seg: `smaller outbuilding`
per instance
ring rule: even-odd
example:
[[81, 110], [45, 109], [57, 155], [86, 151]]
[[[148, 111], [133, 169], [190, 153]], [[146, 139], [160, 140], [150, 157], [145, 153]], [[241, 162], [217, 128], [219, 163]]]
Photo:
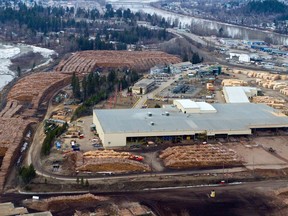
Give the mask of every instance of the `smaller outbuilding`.
[[226, 103], [250, 103], [249, 98], [256, 96], [257, 96], [257, 88], [252, 87], [234, 86], [233, 87], [229, 86], [224, 86], [223, 88], [223, 92]]
[[155, 86], [156, 83], [154, 79], [143, 79], [134, 84], [134, 86], [132, 88], [132, 93], [137, 94], [145, 94], [152, 90]]
[[217, 112], [215, 108], [211, 105], [205, 102], [196, 102], [189, 99], [180, 99], [178, 100], [174, 100], [173, 103], [178, 109], [184, 113], [215, 113]]

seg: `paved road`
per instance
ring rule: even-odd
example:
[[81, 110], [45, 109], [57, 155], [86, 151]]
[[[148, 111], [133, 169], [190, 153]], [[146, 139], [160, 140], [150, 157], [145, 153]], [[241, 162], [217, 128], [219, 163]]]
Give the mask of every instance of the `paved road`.
[[159, 86], [155, 89], [147, 94], [142, 96], [141, 97], [136, 103], [133, 107], [134, 108], [142, 108], [142, 107], [145, 103], [148, 98], [154, 98], [162, 91], [166, 88], [168, 87], [174, 82], [179, 79], [179, 78], [182, 73], [178, 74], [177, 74], [173, 77], [172, 77], [165, 82], [162, 82], [160, 86]]
[[169, 28], [169, 29], [166, 30], [171, 33], [172, 33], [177, 36], [181, 38], [183, 38], [183, 36], [189, 37], [189, 38], [198, 43], [204, 46], [207, 46], [208, 45], [207, 41], [203, 39], [199, 36], [198, 35], [183, 31], [184, 30], [178, 30]]

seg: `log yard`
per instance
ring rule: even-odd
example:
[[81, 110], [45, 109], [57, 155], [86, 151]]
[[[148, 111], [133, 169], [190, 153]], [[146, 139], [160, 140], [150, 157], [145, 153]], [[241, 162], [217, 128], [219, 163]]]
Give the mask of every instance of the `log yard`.
[[[288, 215], [288, 59], [287, 36], [283, 32], [287, 27], [287, 23], [278, 17], [287, 17], [288, 1], [252, 1], [231, 2], [219, 0], [160, 1], [92, 1], [53, 1], [0, 1], [0, 212], [0, 216], [20, 215], [75, 216], [97, 215], [134, 216], [175, 216]], [[261, 24], [257, 24], [253, 12], [249, 18], [240, 14], [272, 3], [282, 5], [271, 9], [283, 8], [282, 12], [274, 16], [260, 17]], [[235, 20], [218, 17], [218, 10], [224, 15], [235, 14]]]
[[[190, 66], [179, 68], [178, 59], [161, 53], [157, 62], [163, 59], [162, 63], [169, 64], [173, 71], [180, 70], [158, 81], [159, 75], [144, 75], [146, 79], [154, 80], [145, 91], [132, 94], [129, 89], [117, 89], [97, 104], [91, 105], [91, 114], [74, 117], [82, 102], [75, 96], [72, 71], [80, 77], [85, 77], [101, 66], [95, 63], [84, 63], [87, 67], [80, 70], [70, 68], [80, 68], [86, 55], [93, 60], [92, 56], [98, 59], [97, 50], [93, 54], [79, 52], [60, 62], [55, 71], [49, 72], [36, 72], [19, 79], [8, 93], [5, 106], [1, 113], [1, 176], [0, 181], [2, 191], [8, 190], [20, 181], [13, 179], [9, 170], [17, 170], [26, 164], [32, 164], [37, 171], [37, 177], [29, 183], [30, 190], [36, 191], [47, 185], [56, 186], [59, 178], [64, 179], [68, 183], [62, 187], [78, 190], [77, 181], [71, 183], [71, 179], [85, 179], [91, 190], [100, 184], [88, 179], [110, 178], [129, 175], [143, 176], [141, 183], [130, 188], [148, 187], [148, 181], [152, 185], [157, 175], [170, 175], [181, 170], [188, 175], [191, 171], [213, 169], [232, 178], [239, 178], [239, 173], [245, 173], [241, 178], [249, 179], [254, 177], [250, 172], [261, 172], [265, 176], [265, 170], [286, 169], [288, 165], [286, 158], [288, 146], [287, 139], [288, 118], [284, 114], [287, 110], [287, 102], [281, 92], [274, 94], [269, 88], [261, 89], [255, 85], [263, 85], [257, 78], [262, 76], [246, 72], [236, 72], [216, 66], [223, 69], [214, 81], [213, 65], [200, 65], [202, 72]], [[103, 76], [110, 76], [104, 73], [114, 67], [119, 69], [136, 67], [138, 63], [119, 60], [122, 65], [101, 65]], [[147, 57], [155, 54], [144, 54], [140, 67], [144, 70], [156, 64]], [[232, 91], [229, 83], [233, 83], [231, 88], [244, 88], [236, 101], [227, 100]], [[54, 136], [49, 142], [48, 153], [42, 150], [48, 136]], [[210, 181], [225, 181], [216, 171]], [[213, 84], [213, 91], [195, 82], [205, 82]], [[172, 91], [180, 85], [187, 85], [186, 91]], [[31, 208], [39, 209], [42, 205], [26, 204]], [[120, 59], [124, 54], [108, 52]], [[232, 75], [234, 80], [226, 80], [226, 73]], [[170, 181], [164, 181], [163, 185], [173, 185]], [[245, 89], [251, 82], [253, 85], [252, 89]], [[236, 103], [244, 97], [246, 103]], [[155, 108], [156, 104], [161, 104], [162, 108]], [[252, 97], [253, 88], [258, 88]], [[139, 211], [143, 211], [143, 207], [138, 206]], [[115, 75], [121, 77], [121, 71]], [[124, 188], [131, 187], [127, 185], [123, 183]], [[106, 52], [99, 52], [102, 57]], [[41, 207], [43, 211], [50, 209]], [[46, 182], [43, 187], [42, 179]], [[247, 79], [242, 75], [248, 75]]]

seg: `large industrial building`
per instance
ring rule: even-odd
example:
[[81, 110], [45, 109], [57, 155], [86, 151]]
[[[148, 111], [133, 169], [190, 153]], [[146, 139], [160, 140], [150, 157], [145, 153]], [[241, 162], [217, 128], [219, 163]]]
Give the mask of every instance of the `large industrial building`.
[[247, 135], [252, 134], [254, 130], [260, 129], [281, 128], [288, 128], [288, 117], [278, 112], [269, 106], [262, 104], [245, 103], [217, 104], [212, 105], [204, 102], [196, 102], [187, 100], [175, 100], [173, 105], [168, 105], [163, 108], [135, 109], [123, 109], [105, 110], [95, 109], [93, 112], [93, 122], [96, 126], [97, 132], [105, 148], [123, 147], [131, 143], [143, 143], [152, 140], [165, 140], [192, 139], [204, 133], [208, 136], [239, 135]]

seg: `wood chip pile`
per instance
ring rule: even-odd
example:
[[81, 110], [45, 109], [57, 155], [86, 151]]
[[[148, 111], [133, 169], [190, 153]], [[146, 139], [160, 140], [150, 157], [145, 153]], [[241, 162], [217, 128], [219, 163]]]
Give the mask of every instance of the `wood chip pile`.
[[[131, 154], [127, 152], [116, 152], [112, 150], [97, 150], [93, 151], [90, 151], [83, 154], [79, 152], [72, 152], [66, 155], [67, 159], [66, 161], [71, 161], [75, 160], [75, 170], [79, 171], [96, 172], [118, 172], [141, 171], [149, 171], [150, 167], [146, 164], [136, 161], [128, 159]], [[73, 160], [68, 159], [73, 156]]]
[[23, 137], [31, 121], [25, 120], [18, 118], [0, 118], [0, 134], [1, 138], [0, 143], [0, 149], [6, 149], [5, 153], [0, 170], [0, 191], [2, 190], [6, 179], [8, 175], [8, 172], [11, 167], [15, 162], [17, 158], [19, 150], [20, 149]]
[[57, 67], [55, 71], [67, 73], [71, 73], [75, 72], [79, 74], [85, 74], [95, 70], [97, 68], [112, 68], [116, 69], [121, 68], [127, 68], [136, 69], [139, 71], [143, 71], [148, 70], [152, 67], [156, 65], [161, 64], [180, 63], [181, 59], [177, 57], [163, 52], [155, 51], [120, 51], [81, 51], [83, 52], [78, 52], [71, 56], [66, 60], [61, 61]]
[[227, 165], [231, 166], [240, 165], [241, 163], [236, 154], [233, 150], [227, 149], [223, 146], [218, 144], [213, 145], [209, 144], [203, 144], [199, 145], [181, 146], [170, 147], [166, 149], [161, 153], [159, 157], [163, 160], [165, 166], [174, 169], [196, 168], [209, 167], [219, 167], [223, 166], [223, 162], [227, 167]]
[[70, 76], [63, 74], [56, 73], [52, 72], [42, 72], [40, 73], [36, 73], [25, 77], [19, 80], [11, 90], [8, 95], [8, 101], [15, 100], [22, 102], [27, 102], [32, 103], [33, 107], [37, 109], [41, 101], [50, 93], [55, 91], [60, 86], [64, 86], [70, 84]]
[[48, 210], [52, 212], [66, 209], [78, 204], [84, 206], [85, 206], [85, 203], [90, 203], [95, 205], [100, 202], [106, 201], [110, 198], [100, 196], [96, 196], [91, 194], [84, 194], [84, 195], [64, 196], [53, 197], [46, 199], [40, 200], [36, 202], [32, 202], [27, 204], [28, 207], [35, 210], [42, 211], [48, 211]]

